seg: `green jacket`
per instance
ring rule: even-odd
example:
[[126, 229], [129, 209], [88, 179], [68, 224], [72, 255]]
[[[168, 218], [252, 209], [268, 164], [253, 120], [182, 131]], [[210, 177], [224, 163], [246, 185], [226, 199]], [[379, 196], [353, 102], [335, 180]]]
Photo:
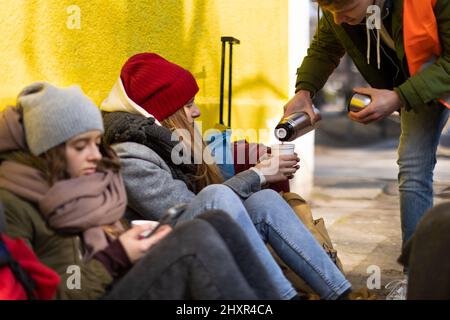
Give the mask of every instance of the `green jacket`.
[[[53, 230], [49, 228], [36, 207], [30, 203], [20, 198], [8, 191], [0, 189], [0, 202], [4, 204], [7, 227], [7, 235], [13, 238], [20, 238], [24, 240], [28, 243], [42, 263], [53, 269], [60, 275], [61, 279], [57, 294], [57, 299], [94, 299], [100, 297], [106, 290], [112, 281], [112, 277], [102, 263], [94, 259], [90, 260], [88, 263], [84, 263], [81, 258], [80, 241], [77, 236], [63, 236], [58, 234]], [[69, 278], [74, 274], [67, 270], [69, 266], [79, 266], [81, 275], [80, 281], [81, 289], [69, 289], [66, 282], [73, 283]]]
[[[57, 299], [95, 299], [104, 294], [108, 286], [112, 281], [112, 277], [105, 268], [102, 263], [94, 259], [85, 264], [82, 260], [81, 255], [79, 238], [75, 236], [65, 236], [58, 234], [47, 226], [36, 207], [30, 203], [5, 190], [0, 189], [0, 201], [4, 204], [7, 227], [6, 234], [13, 238], [19, 238], [25, 240], [30, 246], [41, 262], [57, 272], [61, 278], [57, 294]], [[79, 266], [81, 275], [80, 281], [81, 289], [69, 289], [66, 282], [73, 273], [68, 272], [68, 266]]]
[[314, 94], [323, 87], [331, 74], [338, 65], [346, 51], [352, 59], [362, 75], [372, 87], [382, 89], [394, 89], [399, 95], [407, 110], [417, 111], [422, 107], [436, 99], [444, 97], [450, 93], [450, 0], [438, 0], [434, 9], [438, 25], [443, 53], [431, 66], [411, 77], [408, 71], [403, 40], [403, 0], [393, 0], [391, 9], [392, 29], [391, 35], [395, 43], [396, 49], [395, 53], [398, 59], [401, 70], [405, 76], [406, 81], [394, 87], [388, 84], [383, 76], [383, 63], [379, 71], [374, 62], [367, 64], [366, 54], [361, 48], [361, 43], [368, 44], [365, 37], [355, 37], [350, 30], [359, 26], [340, 26], [335, 24], [331, 13], [325, 11], [319, 23], [316, 33], [305, 58], [297, 73], [296, 91], [307, 90]]

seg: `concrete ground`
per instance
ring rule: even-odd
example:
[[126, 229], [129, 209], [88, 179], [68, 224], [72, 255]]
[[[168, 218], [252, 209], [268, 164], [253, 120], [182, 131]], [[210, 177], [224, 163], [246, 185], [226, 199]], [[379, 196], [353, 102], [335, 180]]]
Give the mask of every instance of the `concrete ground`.
[[[316, 132], [317, 145], [316, 150], [315, 184], [311, 202], [315, 219], [323, 216], [331, 238], [335, 244], [346, 273], [354, 288], [366, 287], [368, 277], [373, 273], [373, 266], [379, 267], [381, 272], [381, 288], [373, 291], [383, 300], [388, 292], [384, 287], [389, 281], [402, 278], [402, 268], [396, 261], [399, 255], [401, 246], [401, 236], [398, 191], [397, 190], [397, 174], [396, 155], [398, 124], [389, 123], [382, 129], [375, 127], [349, 124], [345, 118], [325, 119], [322, 125], [323, 129]], [[439, 156], [435, 174], [435, 204], [450, 198], [450, 190], [445, 190], [450, 184], [450, 156]], [[336, 132], [327, 132], [325, 128], [341, 128]], [[348, 136], [345, 131], [351, 127], [353, 134]], [[384, 136], [380, 133], [384, 130]]]

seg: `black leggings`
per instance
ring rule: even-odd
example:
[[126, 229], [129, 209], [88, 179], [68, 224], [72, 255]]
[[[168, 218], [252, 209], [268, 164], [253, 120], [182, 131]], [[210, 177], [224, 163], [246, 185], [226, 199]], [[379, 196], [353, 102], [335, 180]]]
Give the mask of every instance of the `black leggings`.
[[113, 286], [111, 290], [104, 298], [109, 299], [169, 299], [173, 300], [196, 299], [206, 300], [213, 299], [236, 299], [240, 300], [278, 298], [275, 294], [268, 275], [261, 263], [252, 252], [245, 235], [235, 223], [225, 213], [215, 212], [177, 226], [170, 234], [154, 247], [119, 281]]

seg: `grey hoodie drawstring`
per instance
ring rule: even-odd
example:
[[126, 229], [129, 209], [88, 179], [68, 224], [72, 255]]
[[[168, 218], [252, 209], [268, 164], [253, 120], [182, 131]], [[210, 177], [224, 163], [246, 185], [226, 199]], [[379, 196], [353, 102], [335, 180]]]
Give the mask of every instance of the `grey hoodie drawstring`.
[[378, 68], [380, 71], [381, 65], [381, 61], [380, 46], [381, 48], [380, 39], [380, 31], [381, 30], [377, 29], [377, 62]]
[[371, 47], [371, 39], [370, 30], [366, 25], [367, 39], [367, 55], [366, 53], [367, 59], [367, 64], [370, 64]]
[[[381, 30], [377, 29], [377, 60], [378, 70], [380, 70], [381, 66], [381, 56], [380, 49], [381, 45], [380, 40], [380, 31]], [[371, 39], [370, 34], [370, 30], [366, 25], [367, 35], [367, 64], [370, 64], [370, 47]]]
[[[381, 67], [381, 58], [380, 49], [381, 45], [380, 40], [380, 29], [377, 28], [377, 64], [379, 71]], [[369, 27], [366, 24], [367, 38], [367, 43], [368, 41], [367, 48], [367, 64], [370, 64], [371, 50], [371, 36]]]
[[[383, 27], [383, 22], [379, 20], [379, 23], [375, 22], [375, 27], [377, 31], [377, 65], [379, 71], [381, 68], [381, 42], [380, 40], [381, 36], [380, 32]], [[371, 48], [371, 38], [370, 29], [368, 23], [366, 23], [367, 37], [368, 44], [367, 51], [367, 63], [370, 64]], [[375, 0], [374, 3], [375, 4], [379, 7], [381, 12], [384, 7], [385, 0]], [[384, 19], [380, 17], [380, 20]]]
[[[380, 39], [380, 30], [377, 29], [377, 64], [379, 71], [381, 67], [381, 61], [380, 46], [381, 48]], [[367, 52], [367, 64], [370, 64], [371, 50], [371, 40], [370, 29], [367, 28], [367, 37], [368, 41]]]

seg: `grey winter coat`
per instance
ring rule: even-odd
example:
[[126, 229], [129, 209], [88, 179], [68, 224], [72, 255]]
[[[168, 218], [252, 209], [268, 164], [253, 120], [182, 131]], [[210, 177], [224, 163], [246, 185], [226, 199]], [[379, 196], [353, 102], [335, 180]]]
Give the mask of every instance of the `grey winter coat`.
[[[165, 212], [168, 208], [181, 203], [189, 203], [196, 195], [189, 190], [184, 182], [173, 178], [170, 169], [161, 157], [151, 149], [144, 145], [132, 142], [125, 142], [116, 144], [112, 146], [120, 158], [122, 166], [122, 173], [127, 191], [128, 201], [128, 208], [126, 214], [126, 219], [141, 219], [158, 220]], [[260, 190], [261, 188], [259, 175], [251, 169], [238, 174], [223, 183], [230, 188], [239, 196], [243, 199], [248, 198], [251, 194]]]

